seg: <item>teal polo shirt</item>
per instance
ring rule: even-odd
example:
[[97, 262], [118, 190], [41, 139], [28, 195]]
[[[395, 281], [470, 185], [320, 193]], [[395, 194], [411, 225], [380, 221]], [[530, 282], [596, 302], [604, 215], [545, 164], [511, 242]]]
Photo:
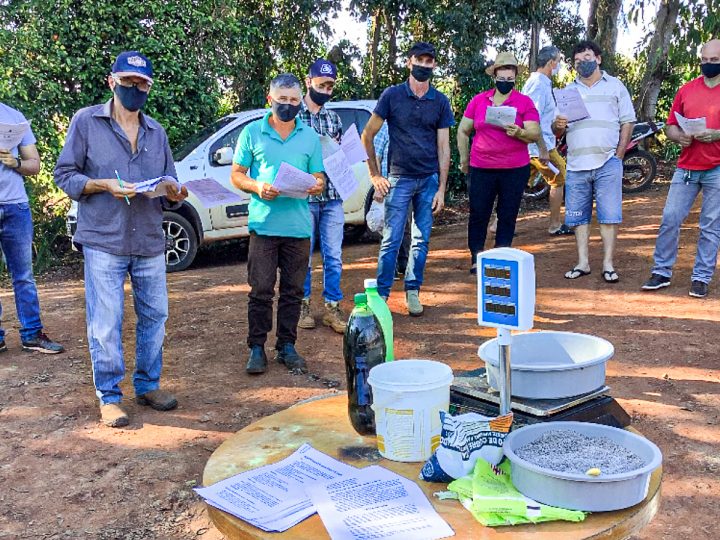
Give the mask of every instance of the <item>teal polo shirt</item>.
[[[284, 141], [268, 122], [272, 113], [270, 110], [264, 117], [247, 125], [240, 135], [234, 156], [234, 163], [248, 168], [248, 176], [259, 182], [272, 183], [283, 161], [310, 174], [324, 171], [320, 139], [316, 132], [299, 119], [295, 119], [295, 128]], [[307, 199], [297, 199], [280, 195], [271, 201], [264, 200], [252, 192], [249, 207], [248, 230], [258, 235], [303, 238], [310, 238], [312, 231], [312, 221]]]

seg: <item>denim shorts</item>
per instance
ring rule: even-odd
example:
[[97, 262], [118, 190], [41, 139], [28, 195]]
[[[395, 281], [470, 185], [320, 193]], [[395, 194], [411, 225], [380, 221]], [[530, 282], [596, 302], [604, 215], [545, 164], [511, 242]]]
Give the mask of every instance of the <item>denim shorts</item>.
[[623, 168], [622, 161], [614, 156], [599, 168], [586, 171], [567, 171], [567, 175], [565, 187], [565, 224], [572, 227], [591, 223], [592, 214], [593, 198], [597, 207], [597, 219], [599, 224], [618, 224], [622, 222], [622, 186]]

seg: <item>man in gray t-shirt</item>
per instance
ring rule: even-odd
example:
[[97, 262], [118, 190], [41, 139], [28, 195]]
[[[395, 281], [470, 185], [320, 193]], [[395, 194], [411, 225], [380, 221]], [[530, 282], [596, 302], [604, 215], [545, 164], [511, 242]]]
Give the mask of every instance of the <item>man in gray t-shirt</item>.
[[[40, 158], [35, 145], [36, 140], [28, 123], [22, 113], [0, 102], [0, 123], [16, 127], [17, 130], [25, 130], [21, 140], [11, 148], [4, 148], [6, 139], [0, 139], [0, 243], [12, 281], [18, 318], [20, 325], [20, 334], [23, 350], [55, 354], [63, 352], [64, 348], [47, 337], [41, 323], [39, 302], [32, 267], [33, 224], [23, 177], [36, 175], [40, 169]], [[0, 327], [0, 352], [7, 351], [4, 329]]]

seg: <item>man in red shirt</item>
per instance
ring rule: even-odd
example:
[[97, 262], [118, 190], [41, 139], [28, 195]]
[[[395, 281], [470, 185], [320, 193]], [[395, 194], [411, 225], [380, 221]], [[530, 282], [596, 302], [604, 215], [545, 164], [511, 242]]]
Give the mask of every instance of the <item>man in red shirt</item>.
[[[680, 227], [686, 218], [699, 193], [703, 194], [699, 224], [700, 230], [696, 259], [691, 278], [690, 296], [700, 298], [705, 297], [715, 268], [720, 240], [720, 40], [714, 39], [704, 45], [701, 52], [701, 76], [683, 85], [676, 95], [668, 118], [666, 134], [668, 138], [681, 145], [682, 149], [667, 197], [654, 254], [654, 264], [650, 279], [643, 284], [642, 290], [656, 290], [670, 285], [672, 270], [677, 255]], [[687, 126], [687, 120], [703, 118], [706, 122], [706, 129], [696, 133], [692, 122]]]

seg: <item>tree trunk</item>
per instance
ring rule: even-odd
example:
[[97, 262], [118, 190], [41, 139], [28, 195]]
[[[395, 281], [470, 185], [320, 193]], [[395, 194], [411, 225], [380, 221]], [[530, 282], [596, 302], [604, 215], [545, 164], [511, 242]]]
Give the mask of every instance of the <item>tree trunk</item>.
[[622, 0], [591, 0], [590, 9], [587, 23], [588, 31], [588, 39], [595, 41], [602, 50], [602, 67], [610, 72], [614, 72], [614, 60], [618, 31], [618, 18], [622, 4]]
[[661, 0], [655, 19], [655, 27], [654, 32], [647, 48], [646, 68], [639, 86], [635, 106], [640, 121], [652, 121], [655, 117], [657, 102], [662, 83], [669, 73], [668, 54], [671, 40], [677, 26], [680, 4], [680, 0]]
[[377, 86], [379, 62], [378, 53], [382, 23], [382, 11], [379, 7], [372, 16], [371, 30], [370, 57], [371, 72], [370, 77], [370, 84], [371, 98], [374, 99], [377, 97]]
[[386, 11], [385, 15], [386, 29], [388, 37], [388, 47], [387, 70], [393, 84], [397, 82], [397, 68], [396, 64], [397, 52], [397, 27], [394, 13], [387, 13]]
[[530, 73], [534, 72], [537, 68], [537, 56], [539, 51], [540, 37], [540, 24], [538, 21], [534, 21], [531, 25], [530, 43], [529, 60], [528, 64]]

